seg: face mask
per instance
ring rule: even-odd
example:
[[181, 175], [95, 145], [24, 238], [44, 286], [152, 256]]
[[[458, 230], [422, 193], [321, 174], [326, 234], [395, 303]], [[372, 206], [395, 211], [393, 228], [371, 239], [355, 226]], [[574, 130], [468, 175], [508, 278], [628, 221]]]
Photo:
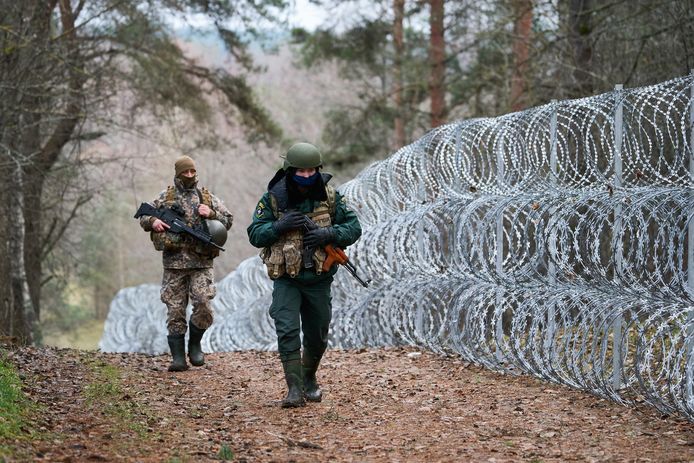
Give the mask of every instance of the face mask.
[[184, 176], [179, 177], [182, 183], [185, 188], [191, 188], [196, 184], [197, 180], [197, 176], [194, 176], [189, 178]]
[[305, 177], [299, 176], [295, 174], [293, 177], [293, 179], [298, 185], [303, 186], [310, 186], [314, 184], [317, 180], [320, 172], [316, 172], [316, 173], [309, 177]]

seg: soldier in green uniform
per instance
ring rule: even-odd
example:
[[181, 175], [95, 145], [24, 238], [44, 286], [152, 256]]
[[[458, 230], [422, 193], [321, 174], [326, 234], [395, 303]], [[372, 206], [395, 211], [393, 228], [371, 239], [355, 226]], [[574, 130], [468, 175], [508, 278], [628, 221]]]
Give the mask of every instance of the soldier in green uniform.
[[[297, 143], [288, 150], [285, 157], [285, 168], [279, 170], [269, 184], [268, 189], [257, 205], [252, 222], [247, 229], [250, 244], [262, 249], [261, 256], [274, 283], [270, 314], [274, 321], [278, 340], [278, 348], [288, 389], [287, 397], [282, 401], [283, 408], [305, 406], [305, 400], [319, 402], [323, 396], [315, 377], [319, 363], [327, 347], [329, 326], [332, 316], [330, 288], [337, 266], [324, 273], [322, 267], [327, 255], [322, 247], [329, 243], [343, 248], [354, 243], [361, 236], [361, 229], [357, 216], [347, 206], [343, 197], [328, 184], [332, 175], [320, 172], [323, 157], [316, 147], [308, 143]], [[300, 332], [303, 332], [303, 356], [301, 350]]]
[[[144, 215], [139, 218], [142, 229], [150, 232], [156, 250], [163, 251], [163, 278], [161, 292], [161, 299], [167, 307], [167, 338], [173, 359], [168, 371], [183, 371], [188, 369], [185, 354], [184, 337], [189, 326], [188, 353], [193, 366], [204, 365], [204, 356], [200, 344], [203, 334], [213, 321], [211, 302], [216, 293], [213, 270], [213, 259], [218, 255], [217, 251], [182, 233], [167, 232], [168, 225], [156, 217]], [[181, 156], [175, 163], [174, 184], [163, 191], [150, 204], [156, 208], [165, 207], [177, 212], [191, 227], [201, 226], [204, 219], [212, 234], [212, 225], [223, 232], [232, 226], [233, 216], [221, 201], [204, 187], [198, 188], [198, 179], [194, 161], [189, 156]], [[186, 308], [190, 299], [194, 308], [188, 325], [186, 321]]]

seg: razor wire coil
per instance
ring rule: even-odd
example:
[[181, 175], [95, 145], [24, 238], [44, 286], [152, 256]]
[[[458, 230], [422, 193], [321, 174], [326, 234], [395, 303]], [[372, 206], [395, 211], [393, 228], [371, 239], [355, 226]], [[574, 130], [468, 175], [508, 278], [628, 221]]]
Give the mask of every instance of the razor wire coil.
[[[349, 251], [350, 258], [374, 283], [366, 290], [344, 272], [338, 272], [333, 289], [332, 346], [348, 348], [369, 346], [414, 345], [441, 353], [456, 354], [497, 371], [522, 372], [580, 389], [626, 404], [646, 401], [664, 413], [679, 413], [694, 421], [694, 276], [689, 273], [694, 245], [693, 76], [641, 88], [615, 91], [589, 98], [557, 102], [501, 117], [464, 120], [441, 126], [382, 161], [374, 163], [339, 189], [359, 217], [365, 234]], [[272, 287], [259, 258], [250, 258], [220, 282], [215, 306], [217, 319], [202, 341], [205, 350], [276, 349], [274, 328], [268, 313]], [[151, 340], [165, 338], [165, 309], [154, 298], [150, 287], [122, 289], [112, 304], [101, 344], [102, 350], [162, 352], [167, 348]]]

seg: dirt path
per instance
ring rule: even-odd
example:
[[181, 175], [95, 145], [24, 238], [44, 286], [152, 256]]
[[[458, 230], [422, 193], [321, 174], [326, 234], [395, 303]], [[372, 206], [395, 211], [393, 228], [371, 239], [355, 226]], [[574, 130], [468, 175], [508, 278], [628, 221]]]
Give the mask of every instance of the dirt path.
[[694, 424], [661, 416], [652, 409], [634, 410], [576, 391], [530, 378], [499, 375], [461, 361], [406, 349], [386, 349], [355, 351], [329, 351], [319, 373], [325, 396], [324, 402], [288, 411], [278, 407], [284, 391], [280, 366], [274, 353], [252, 352], [208, 354], [206, 366], [174, 375], [165, 371], [169, 358], [46, 349], [23, 349], [10, 352], [10, 360], [19, 367], [30, 398], [43, 404], [38, 438], [13, 443], [16, 461], [126, 461], [187, 462], [228, 460], [253, 462], [472, 461], [494, 462], [627, 461], [694, 461]]

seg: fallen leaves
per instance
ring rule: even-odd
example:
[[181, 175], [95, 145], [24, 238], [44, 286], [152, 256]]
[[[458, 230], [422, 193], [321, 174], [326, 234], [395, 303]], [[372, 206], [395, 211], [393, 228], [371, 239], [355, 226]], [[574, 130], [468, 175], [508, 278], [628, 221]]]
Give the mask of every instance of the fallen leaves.
[[[645, 407], [639, 413], [583, 393], [523, 376], [499, 375], [455, 358], [412, 349], [361, 349], [357, 351], [328, 351], [317, 375], [324, 392], [323, 402], [292, 410], [281, 409], [279, 403], [285, 392], [278, 354], [258, 351], [208, 354], [208, 365], [178, 374], [167, 373], [168, 357], [29, 348], [13, 350], [9, 356], [19, 370], [31, 398], [47, 407], [40, 424], [46, 437], [14, 450], [27, 452], [36, 461], [241, 461], [466, 461], [589, 461], [616, 460], [690, 460], [694, 443], [694, 425], [671, 418], [660, 420], [657, 413]], [[137, 411], [149, 410], [133, 419], [141, 433], [120, 429], [112, 416], [93, 412], [84, 398], [84, 388], [93, 378], [92, 364], [108, 364], [118, 369], [119, 399]]]
[[307, 448], [312, 449], [323, 449], [320, 445], [310, 442], [304, 439], [298, 440], [292, 439], [286, 436], [283, 436], [279, 434], [267, 431], [267, 433], [277, 438], [286, 443], [290, 446], [297, 447]]

